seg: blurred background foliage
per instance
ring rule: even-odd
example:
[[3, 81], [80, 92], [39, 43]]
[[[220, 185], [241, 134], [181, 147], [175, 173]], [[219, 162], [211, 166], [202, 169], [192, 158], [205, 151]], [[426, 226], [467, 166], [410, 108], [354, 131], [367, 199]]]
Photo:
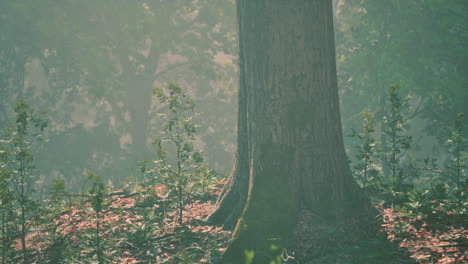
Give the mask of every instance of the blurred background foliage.
[[[80, 1], [22, 0], [24, 1], [0, 1], [0, 126], [14, 122], [14, 104], [18, 98], [25, 98], [34, 108], [47, 109], [50, 121], [47, 133], [48, 141], [42, 144], [35, 156], [41, 176], [39, 184], [49, 185], [57, 178], [63, 178], [72, 186], [82, 186], [88, 168], [117, 183], [127, 178], [136, 179], [140, 176], [137, 163], [138, 159], [155, 160], [152, 140], [162, 124], [155, 114], [161, 106], [152, 96], [152, 87], [165, 87], [168, 82], [176, 82], [188, 90], [188, 94], [195, 102], [200, 126], [196, 144], [205, 151], [208, 165], [224, 175], [231, 169], [235, 149], [238, 73], [237, 27], [234, 0], [192, 0], [126, 1], [122, 0]], [[447, 140], [458, 113], [468, 113], [468, 2], [464, 0], [397, 0], [381, 1], [359, 0], [334, 0], [337, 58], [342, 117], [345, 136], [362, 123], [361, 115], [366, 111], [373, 115], [376, 133], [381, 136], [388, 87], [393, 84], [399, 84], [399, 95], [412, 98], [408, 102], [408, 133], [413, 139], [405, 159], [422, 159], [428, 156], [440, 157], [440, 166], [448, 155]], [[348, 155], [353, 158], [357, 138], [346, 137]], [[467, 123], [468, 114], [458, 122]], [[386, 140], [378, 137], [376, 141], [381, 143]], [[468, 138], [465, 129], [463, 137]]]

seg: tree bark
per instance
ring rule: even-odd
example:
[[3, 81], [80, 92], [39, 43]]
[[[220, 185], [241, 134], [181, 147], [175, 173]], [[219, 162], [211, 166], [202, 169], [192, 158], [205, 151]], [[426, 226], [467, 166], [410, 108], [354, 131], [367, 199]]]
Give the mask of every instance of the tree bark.
[[[208, 221], [214, 224], [224, 225], [225, 229], [231, 230], [236, 226], [237, 221], [241, 215], [246, 202], [249, 183], [249, 164], [250, 156], [247, 127], [247, 94], [244, 75], [240, 73], [240, 84], [238, 105], [238, 116], [237, 147], [236, 162], [225, 186], [217, 202], [217, 207], [213, 213], [208, 217]], [[242, 57], [243, 51], [241, 48], [239, 52], [241, 58]], [[238, 20], [240, 20], [239, 15], [238, 11]], [[239, 62], [242, 66], [242, 61]]]
[[240, 79], [237, 164], [219, 201], [219, 206], [210, 218], [214, 222], [223, 222], [230, 226], [231, 222], [241, 216], [236, 226], [231, 243], [223, 257], [223, 263], [243, 263], [245, 250], [255, 250], [255, 263], [269, 263], [269, 248], [272, 244], [281, 245], [292, 243], [297, 222], [301, 219], [303, 210], [308, 210], [324, 225], [358, 222], [374, 217], [375, 213], [350, 173], [344, 148], [338, 98], [333, 25], [332, 0], [296, 0], [292, 2], [280, 0], [237, 0], [239, 28], [240, 66]]

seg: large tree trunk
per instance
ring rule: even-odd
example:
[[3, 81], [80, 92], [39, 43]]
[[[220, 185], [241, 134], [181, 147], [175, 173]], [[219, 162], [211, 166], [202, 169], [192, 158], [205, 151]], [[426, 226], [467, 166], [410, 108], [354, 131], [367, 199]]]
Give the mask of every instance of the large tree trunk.
[[236, 168], [219, 202], [219, 207], [211, 217], [213, 221], [229, 223], [238, 217], [243, 210], [234, 232], [232, 241], [223, 258], [223, 263], [243, 263], [245, 250], [255, 250], [255, 263], [268, 263], [268, 248], [273, 244], [291, 243], [296, 224], [300, 220], [304, 209], [313, 214], [317, 226], [355, 222], [375, 216], [370, 202], [364, 197], [351, 175], [344, 150], [338, 98], [331, 0], [237, 0], [239, 24], [240, 54], [240, 81], [238, 150]]
[[[218, 224], [223, 225], [225, 229], [232, 230], [235, 226], [242, 213], [247, 197], [249, 182], [249, 166], [250, 154], [247, 129], [247, 94], [245, 82], [245, 77], [242, 73], [240, 76], [240, 85], [238, 105], [238, 117], [237, 146], [236, 163], [220, 196], [217, 202], [217, 209], [209, 216], [208, 221], [214, 224]], [[240, 57], [243, 57], [243, 50], [240, 48]], [[238, 20], [240, 19], [238, 11]]]

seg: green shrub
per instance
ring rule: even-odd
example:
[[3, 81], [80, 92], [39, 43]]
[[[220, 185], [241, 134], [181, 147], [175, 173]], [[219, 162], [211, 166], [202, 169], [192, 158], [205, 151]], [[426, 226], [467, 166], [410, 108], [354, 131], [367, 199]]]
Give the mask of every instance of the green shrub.
[[383, 125], [382, 129], [383, 135], [383, 147], [382, 154], [384, 161], [390, 166], [390, 183], [398, 190], [407, 176], [404, 172], [401, 160], [407, 151], [411, 147], [412, 137], [407, 135], [409, 120], [407, 116], [407, 113], [409, 109], [409, 100], [412, 99], [408, 96], [403, 99], [398, 92], [399, 86], [394, 84], [389, 87], [386, 104], [384, 108], [385, 112], [383, 119]]
[[[166, 89], [157, 88], [153, 89], [153, 93], [165, 109], [157, 114], [164, 121], [163, 128], [160, 132], [159, 136], [155, 138], [154, 144], [157, 155], [154, 168], [148, 171], [155, 177], [155, 181], [166, 186], [168, 194], [168, 198], [172, 205], [177, 211], [178, 223], [182, 225], [184, 206], [197, 195], [202, 195], [207, 192], [207, 188], [213, 181], [215, 174], [212, 170], [203, 165], [204, 159], [202, 153], [195, 148], [194, 144], [197, 126], [194, 120], [194, 104], [187, 96], [184, 90], [178, 84], [170, 83]], [[140, 166], [145, 165], [140, 162]]]
[[367, 110], [362, 113], [361, 117], [362, 117], [361, 129], [357, 132], [353, 129], [352, 137], [357, 138], [358, 143], [355, 148], [357, 152], [355, 156], [356, 161], [353, 166], [354, 175], [365, 191], [370, 187], [374, 187], [381, 181], [378, 177], [378, 172], [376, 169], [376, 163], [375, 163], [377, 151], [376, 148], [376, 141], [374, 135], [375, 130], [374, 125], [374, 119], [370, 111]]
[[[40, 207], [38, 202], [34, 197], [36, 176], [35, 172], [36, 168], [32, 152], [32, 148], [39, 142], [43, 140], [43, 133], [49, 122], [44, 117], [45, 113], [37, 113], [29, 106], [25, 100], [21, 99], [17, 101], [14, 111], [16, 116], [15, 124], [4, 128], [0, 145], [1, 162], [0, 195], [1, 203], [6, 206], [2, 210], [2, 231], [4, 243], [7, 243], [6, 230], [10, 227], [17, 235], [21, 243], [21, 258], [24, 263], [29, 257], [30, 252], [27, 246], [26, 241], [26, 237], [29, 233], [35, 221], [40, 215]], [[6, 223], [6, 216], [10, 216], [10, 220]], [[9, 246], [2, 244], [2, 250]]]

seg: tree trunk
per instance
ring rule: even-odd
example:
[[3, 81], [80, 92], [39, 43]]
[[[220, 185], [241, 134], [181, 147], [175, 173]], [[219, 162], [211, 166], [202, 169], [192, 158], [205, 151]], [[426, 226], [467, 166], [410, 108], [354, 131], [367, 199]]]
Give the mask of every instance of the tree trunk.
[[314, 216], [315, 225], [331, 228], [335, 225], [365, 220], [375, 216], [370, 203], [364, 196], [350, 173], [344, 148], [339, 108], [336, 71], [332, 5], [331, 0], [296, 0], [292, 2], [280, 0], [237, 0], [239, 26], [240, 74], [238, 151], [236, 167], [219, 201], [219, 206], [210, 219], [216, 222], [225, 222], [229, 224], [240, 215], [239, 207], [243, 208], [242, 215], [237, 223], [231, 243], [223, 257], [223, 263], [243, 263], [245, 250], [255, 250], [255, 263], [269, 263], [268, 252], [272, 244], [283, 245], [292, 243], [297, 222], [301, 220], [305, 209]]
[[[223, 224], [225, 229], [233, 230], [241, 214], [246, 202], [249, 183], [249, 153], [250, 155], [247, 128], [247, 94], [245, 82], [245, 77], [242, 73], [240, 76], [240, 82], [238, 114], [237, 148], [236, 163], [220, 196], [217, 202], [217, 207], [213, 213], [209, 216], [208, 221], [214, 224]], [[239, 52], [241, 57], [243, 57], [243, 51], [242, 48]], [[238, 11], [238, 20], [240, 19]]]

